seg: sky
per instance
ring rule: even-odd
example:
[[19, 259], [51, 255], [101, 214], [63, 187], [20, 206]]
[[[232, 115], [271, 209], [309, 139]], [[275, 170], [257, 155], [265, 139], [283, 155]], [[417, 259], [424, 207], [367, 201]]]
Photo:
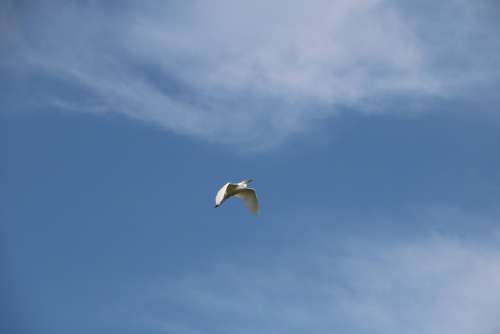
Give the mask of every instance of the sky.
[[[0, 4], [0, 329], [1, 333], [279, 334], [283, 333], [406, 334], [494, 334], [500, 332], [500, 105], [500, 4], [493, 0], [401, 3], [387, 0], [239, 1], [219, 0], [167, 1], [7, 1]], [[235, 198], [214, 210], [214, 195], [224, 183], [253, 178], [262, 213], [255, 217]]]

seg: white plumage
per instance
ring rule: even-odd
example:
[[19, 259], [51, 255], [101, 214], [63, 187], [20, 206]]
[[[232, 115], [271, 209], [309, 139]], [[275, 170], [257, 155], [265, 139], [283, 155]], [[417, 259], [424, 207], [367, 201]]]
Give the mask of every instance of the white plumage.
[[258, 215], [260, 210], [258, 201], [255, 189], [249, 188], [248, 185], [253, 180], [245, 180], [238, 183], [227, 183], [223, 186], [219, 190], [216, 195], [215, 202], [215, 207], [218, 207], [225, 201], [229, 198], [235, 196], [243, 200], [251, 212]]

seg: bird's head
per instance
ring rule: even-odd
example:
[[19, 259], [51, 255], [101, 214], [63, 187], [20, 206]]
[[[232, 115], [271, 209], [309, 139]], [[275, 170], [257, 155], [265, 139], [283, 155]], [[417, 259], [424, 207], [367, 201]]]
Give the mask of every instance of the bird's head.
[[246, 179], [248, 180], [244, 180], [240, 182], [240, 184], [247, 185], [251, 183], [252, 181], [253, 183], [253, 179]]

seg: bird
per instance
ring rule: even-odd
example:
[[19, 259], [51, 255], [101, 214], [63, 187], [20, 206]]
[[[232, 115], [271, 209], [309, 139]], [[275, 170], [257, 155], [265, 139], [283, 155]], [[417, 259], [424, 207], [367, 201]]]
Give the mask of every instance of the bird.
[[243, 200], [250, 211], [255, 215], [259, 215], [260, 211], [259, 205], [255, 189], [247, 187], [253, 180], [249, 178], [248, 180], [244, 180], [238, 183], [227, 183], [222, 186], [218, 191], [215, 198], [215, 209], [222, 205], [223, 202], [232, 197], [235, 196]]

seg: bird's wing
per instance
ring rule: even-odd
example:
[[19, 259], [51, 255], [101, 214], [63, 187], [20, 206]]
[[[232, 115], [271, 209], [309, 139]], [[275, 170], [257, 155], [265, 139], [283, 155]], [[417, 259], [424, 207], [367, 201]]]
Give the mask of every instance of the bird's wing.
[[257, 215], [259, 214], [259, 205], [257, 197], [256, 192], [253, 188], [247, 188], [240, 191], [236, 194], [235, 195], [243, 200], [251, 212]]
[[228, 183], [225, 184], [225, 185], [220, 188], [216, 195], [215, 202], [216, 205], [220, 205], [226, 196], [227, 193], [230, 193], [234, 191], [234, 190], [237, 186], [236, 184]]
[[215, 202], [216, 205], [220, 205], [224, 198], [226, 192], [227, 186], [228, 188], [229, 183], [227, 183], [219, 189], [216, 195]]

